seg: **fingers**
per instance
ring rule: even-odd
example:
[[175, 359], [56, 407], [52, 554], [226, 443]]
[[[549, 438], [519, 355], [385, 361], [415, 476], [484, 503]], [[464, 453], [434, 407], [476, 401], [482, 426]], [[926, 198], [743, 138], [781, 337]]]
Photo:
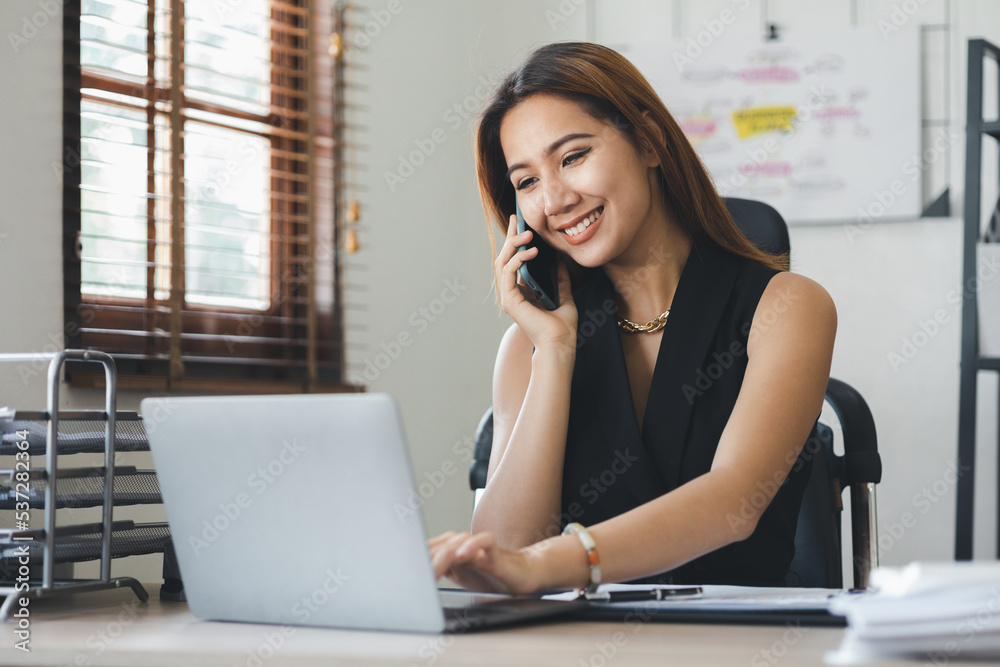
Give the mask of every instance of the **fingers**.
[[429, 548], [433, 549], [437, 546], [446, 542], [456, 535], [458, 534], [453, 531], [448, 531], [428, 540], [428, 544]]
[[533, 234], [530, 230], [517, 234], [516, 216], [511, 216], [508, 227], [505, 241], [494, 262], [494, 273], [500, 296], [502, 309], [509, 312], [508, 308], [520, 301], [519, 296], [523, 298], [523, 294], [518, 288], [518, 270], [523, 263], [537, 255], [537, 249], [531, 248], [524, 250], [519, 249], [531, 240]]
[[431, 562], [435, 572], [435, 576], [439, 578], [445, 575], [451, 567], [454, 560], [454, 552], [457, 547], [456, 539], [462, 538], [462, 534], [449, 533], [438, 537], [430, 541], [432, 545], [430, 553], [431, 557]]
[[525, 262], [536, 256], [538, 252], [536, 248], [530, 248], [525, 250], [517, 252], [501, 269], [499, 275], [499, 282], [501, 301], [501, 306], [506, 308], [504, 301], [514, 295], [515, 291], [523, 296], [523, 292], [519, 291], [519, 269]]
[[530, 241], [533, 233], [529, 230], [519, 234], [515, 220], [515, 216], [512, 216], [508, 226], [505, 241], [498, 255], [496, 262], [499, 267], [506, 264], [518, 249], [520, 246], [524, 245]]
[[509, 263], [516, 253], [522, 252], [519, 248], [531, 241], [532, 233], [530, 229], [526, 230], [520, 234], [517, 233], [517, 226], [511, 222], [507, 227], [507, 237], [496, 258], [493, 263], [496, 275], [499, 278], [501, 270]]
[[507, 239], [509, 239], [517, 234], [517, 216], [513, 214], [509, 216], [508, 226], [506, 234]]
[[469, 535], [467, 539], [463, 541], [456, 551], [456, 555], [459, 559], [468, 560], [480, 555], [488, 555], [488, 552], [496, 547], [495, 537], [490, 532], [481, 532], [480, 533]]
[[469, 533], [447, 533], [432, 540], [431, 555], [431, 561], [435, 572], [435, 576], [439, 578], [446, 575], [453, 566], [465, 562], [469, 558], [458, 556], [458, 550], [463, 544], [472, 537]]
[[537, 590], [539, 582], [532, 572], [530, 564], [523, 551], [511, 551], [500, 548], [493, 534], [488, 532], [472, 534], [464, 533], [446, 533], [432, 539], [431, 558], [436, 577], [447, 577], [459, 585], [469, 589], [512, 594], [525, 594]]
[[453, 567], [469, 565], [479, 560], [485, 561], [488, 557], [488, 550], [495, 548], [496, 544], [493, 536], [489, 533], [481, 533], [475, 534], [450, 532], [441, 535], [428, 541], [431, 547], [431, 561], [435, 572], [435, 576], [439, 578], [449, 574]]

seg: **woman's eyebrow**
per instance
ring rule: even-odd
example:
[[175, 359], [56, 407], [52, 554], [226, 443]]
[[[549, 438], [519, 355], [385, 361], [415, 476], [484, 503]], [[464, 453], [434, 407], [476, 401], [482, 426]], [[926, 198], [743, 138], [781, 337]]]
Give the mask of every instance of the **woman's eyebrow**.
[[[586, 138], [593, 138], [594, 135], [585, 133], [571, 133], [555, 141], [546, 148], [544, 155], [549, 156], [557, 150], [564, 144], [575, 139]], [[515, 170], [527, 167], [527, 163], [522, 162], [510, 166], [505, 175], [508, 179]]]

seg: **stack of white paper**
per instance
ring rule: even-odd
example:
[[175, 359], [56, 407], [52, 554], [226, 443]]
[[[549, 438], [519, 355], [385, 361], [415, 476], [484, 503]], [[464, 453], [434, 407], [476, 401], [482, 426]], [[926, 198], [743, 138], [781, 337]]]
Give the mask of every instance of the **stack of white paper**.
[[831, 601], [830, 611], [847, 616], [849, 627], [840, 651], [828, 658], [835, 662], [852, 662], [877, 657], [907, 654], [927, 655], [940, 664], [963, 658], [1000, 658], [1000, 562], [979, 563], [962, 562], [958, 563], [914, 563], [902, 568], [879, 568], [872, 573], [873, 592], [838, 597]]

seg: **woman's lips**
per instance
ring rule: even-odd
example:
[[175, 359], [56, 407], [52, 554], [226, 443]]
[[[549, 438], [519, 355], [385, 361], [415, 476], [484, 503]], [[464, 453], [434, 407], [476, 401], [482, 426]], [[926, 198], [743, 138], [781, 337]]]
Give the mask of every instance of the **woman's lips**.
[[592, 222], [582, 231], [574, 235], [570, 235], [564, 230], [560, 230], [560, 232], [567, 243], [571, 245], [578, 245], [583, 243], [590, 239], [596, 232], [596, 230], [603, 220], [604, 212], [603, 206], [596, 210], [600, 213], [597, 218]]

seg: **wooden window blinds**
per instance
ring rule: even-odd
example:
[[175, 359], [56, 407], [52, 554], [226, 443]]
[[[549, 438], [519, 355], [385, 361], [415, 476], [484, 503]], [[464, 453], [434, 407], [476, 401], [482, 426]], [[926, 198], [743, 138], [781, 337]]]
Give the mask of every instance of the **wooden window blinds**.
[[[64, 293], [67, 347], [104, 350], [116, 357], [122, 387], [239, 391], [325, 391], [343, 388], [343, 330], [340, 301], [338, 145], [343, 71], [335, 48], [342, 12], [329, 0], [70, 0], [65, 7], [64, 206]], [[74, 384], [89, 384], [81, 367], [71, 372]]]

